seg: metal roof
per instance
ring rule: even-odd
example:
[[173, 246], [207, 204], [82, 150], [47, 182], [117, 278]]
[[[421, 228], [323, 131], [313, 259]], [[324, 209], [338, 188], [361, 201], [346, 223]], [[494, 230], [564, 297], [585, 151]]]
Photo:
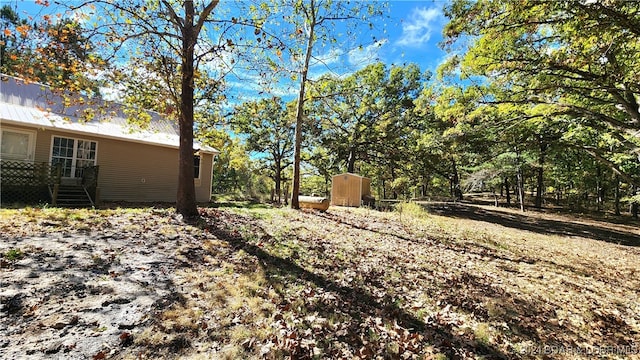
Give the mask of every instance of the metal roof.
[[[155, 112], [143, 110], [138, 112], [151, 120], [142, 127], [128, 120], [126, 113], [128, 109], [125, 105], [109, 102], [99, 99], [92, 99], [69, 93], [63, 94], [52, 91], [49, 87], [35, 83], [29, 83], [16, 78], [0, 74], [0, 122], [34, 126], [39, 128], [52, 129], [96, 136], [150, 144], [175, 148], [179, 148], [179, 135], [177, 122], [166, 118]], [[194, 149], [215, 154], [220, 153], [216, 149], [194, 142]]]

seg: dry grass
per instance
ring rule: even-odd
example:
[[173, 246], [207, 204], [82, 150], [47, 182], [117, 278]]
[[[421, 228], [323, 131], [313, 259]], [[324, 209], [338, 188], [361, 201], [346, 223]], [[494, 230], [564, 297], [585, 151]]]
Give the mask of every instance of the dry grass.
[[328, 213], [301, 212], [284, 209], [244, 208], [201, 209], [204, 220], [200, 228], [171, 225], [171, 209], [83, 211], [15, 210], [0, 212], [0, 230], [13, 229], [23, 235], [74, 228], [87, 224], [104, 232], [119, 231], [134, 236], [151, 226], [168, 238], [190, 234], [196, 242], [185, 242], [169, 257], [175, 264], [170, 295], [164, 305], [154, 308], [145, 327], [132, 331], [135, 345], [120, 349], [117, 358], [285, 358], [525, 358], [542, 358], [546, 350], [552, 358], [588, 358], [586, 352], [600, 351], [603, 358], [637, 358], [640, 339], [640, 244], [632, 242], [640, 237], [637, 226], [560, 215], [518, 212], [486, 207], [465, 206], [427, 211], [411, 203], [396, 212], [381, 212], [365, 209], [331, 208]]
[[[365, 356], [369, 353], [393, 355], [397, 345], [409, 341], [411, 335], [422, 335], [419, 347], [402, 347], [403, 352], [434, 356], [441, 353], [451, 357], [527, 358], [536, 357], [536, 351], [562, 348], [566, 351], [607, 351], [606, 358], [632, 354], [640, 338], [640, 305], [638, 301], [640, 252], [637, 247], [619, 245], [593, 238], [593, 234], [585, 233], [584, 237], [559, 235], [562, 229], [523, 230], [474, 218], [452, 218], [409, 206], [396, 213], [385, 213], [364, 209], [333, 209], [327, 214], [288, 211], [256, 210], [249, 212], [211, 214], [226, 219], [227, 224], [237, 223], [248, 236], [231, 242], [263, 260], [272, 282], [286, 284], [284, 292], [295, 309], [295, 317], [317, 312], [322, 317], [341, 312], [341, 320], [350, 323], [351, 337], [330, 336], [330, 344], [322, 345], [323, 354], [335, 357], [345, 353]], [[498, 216], [525, 216], [536, 222], [550, 220], [555, 225], [583, 225], [614, 235], [624, 232], [626, 237], [640, 236], [635, 227], [547, 214], [525, 214], [504, 210]], [[316, 294], [325, 291], [334, 294], [337, 304], [329, 304]], [[308, 328], [293, 321], [293, 326], [303, 333]], [[409, 335], [399, 339], [392, 336], [406, 330]], [[553, 357], [575, 358], [576, 354], [557, 354]], [[371, 321], [383, 323], [372, 332]], [[473, 211], [498, 211], [490, 208], [478, 208]], [[306, 297], [303, 291], [317, 293]], [[303, 348], [300, 353], [311, 354]]]

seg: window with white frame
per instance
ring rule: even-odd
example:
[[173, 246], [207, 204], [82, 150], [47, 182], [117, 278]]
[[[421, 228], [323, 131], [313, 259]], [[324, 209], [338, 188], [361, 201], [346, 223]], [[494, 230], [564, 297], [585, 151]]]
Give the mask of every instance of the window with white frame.
[[69, 138], [54, 136], [52, 141], [51, 162], [52, 165], [61, 164], [63, 177], [74, 178], [81, 177], [84, 168], [88, 166], [93, 166], [96, 164], [97, 142], [88, 140]]
[[0, 159], [7, 160], [30, 161], [34, 160], [35, 133], [30, 131], [26, 131], [10, 129], [5, 129], [0, 130]]

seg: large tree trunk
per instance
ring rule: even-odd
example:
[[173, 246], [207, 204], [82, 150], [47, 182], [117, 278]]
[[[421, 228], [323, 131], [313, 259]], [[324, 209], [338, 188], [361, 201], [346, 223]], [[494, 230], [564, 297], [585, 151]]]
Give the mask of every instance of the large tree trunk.
[[196, 30], [194, 26], [194, 6], [193, 1], [188, 0], [184, 2], [185, 16], [183, 27], [182, 48], [182, 65], [180, 111], [181, 110], [179, 126], [180, 137], [179, 160], [179, 168], [176, 211], [186, 219], [190, 219], [198, 216], [196, 201], [194, 179], [193, 129], [194, 121], [194, 48], [196, 40]]
[[307, 43], [305, 51], [305, 59], [301, 75], [300, 87], [298, 95], [296, 114], [295, 143], [294, 150], [294, 168], [291, 203], [291, 208], [296, 209], [300, 208], [299, 204], [300, 180], [300, 171], [301, 151], [304, 102], [305, 98], [305, 89], [310, 60], [313, 48], [314, 40], [314, 32], [316, 23], [315, 12], [315, 1], [311, 0], [309, 7], [310, 11], [309, 16], [309, 31]]

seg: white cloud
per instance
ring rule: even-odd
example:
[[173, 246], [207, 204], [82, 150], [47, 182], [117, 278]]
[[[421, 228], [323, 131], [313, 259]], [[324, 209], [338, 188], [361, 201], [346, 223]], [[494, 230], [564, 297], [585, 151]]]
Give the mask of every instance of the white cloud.
[[348, 54], [348, 60], [350, 64], [355, 66], [360, 69], [365, 67], [370, 64], [380, 61], [380, 51], [381, 47], [388, 43], [389, 40], [383, 39], [365, 47], [360, 48], [352, 50]]
[[237, 71], [226, 78], [227, 95], [229, 100], [232, 99], [237, 102], [253, 101], [267, 97], [276, 96], [286, 99], [296, 95], [294, 84], [274, 78], [270, 79], [255, 73]]
[[332, 48], [327, 52], [323, 54], [317, 56], [313, 56], [313, 60], [309, 67], [321, 66], [325, 67], [330, 68], [335, 64], [340, 62], [341, 57], [344, 53], [342, 49]]
[[439, 27], [439, 21], [443, 16], [441, 10], [437, 8], [428, 8], [430, 9], [424, 8], [415, 8], [406, 21], [402, 25], [402, 34], [400, 38], [396, 43], [402, 46], [419, 46], [429, 41], [435, 28]]
[[308, 74], [308, 78], [313, 79], [317, 79], [328, 73], [332, 74], [333, 73], [344, 67], [344, 57], [345, 53], [343, 49], [334, 47], [319, 55], [313, 55], [310, 64]]

